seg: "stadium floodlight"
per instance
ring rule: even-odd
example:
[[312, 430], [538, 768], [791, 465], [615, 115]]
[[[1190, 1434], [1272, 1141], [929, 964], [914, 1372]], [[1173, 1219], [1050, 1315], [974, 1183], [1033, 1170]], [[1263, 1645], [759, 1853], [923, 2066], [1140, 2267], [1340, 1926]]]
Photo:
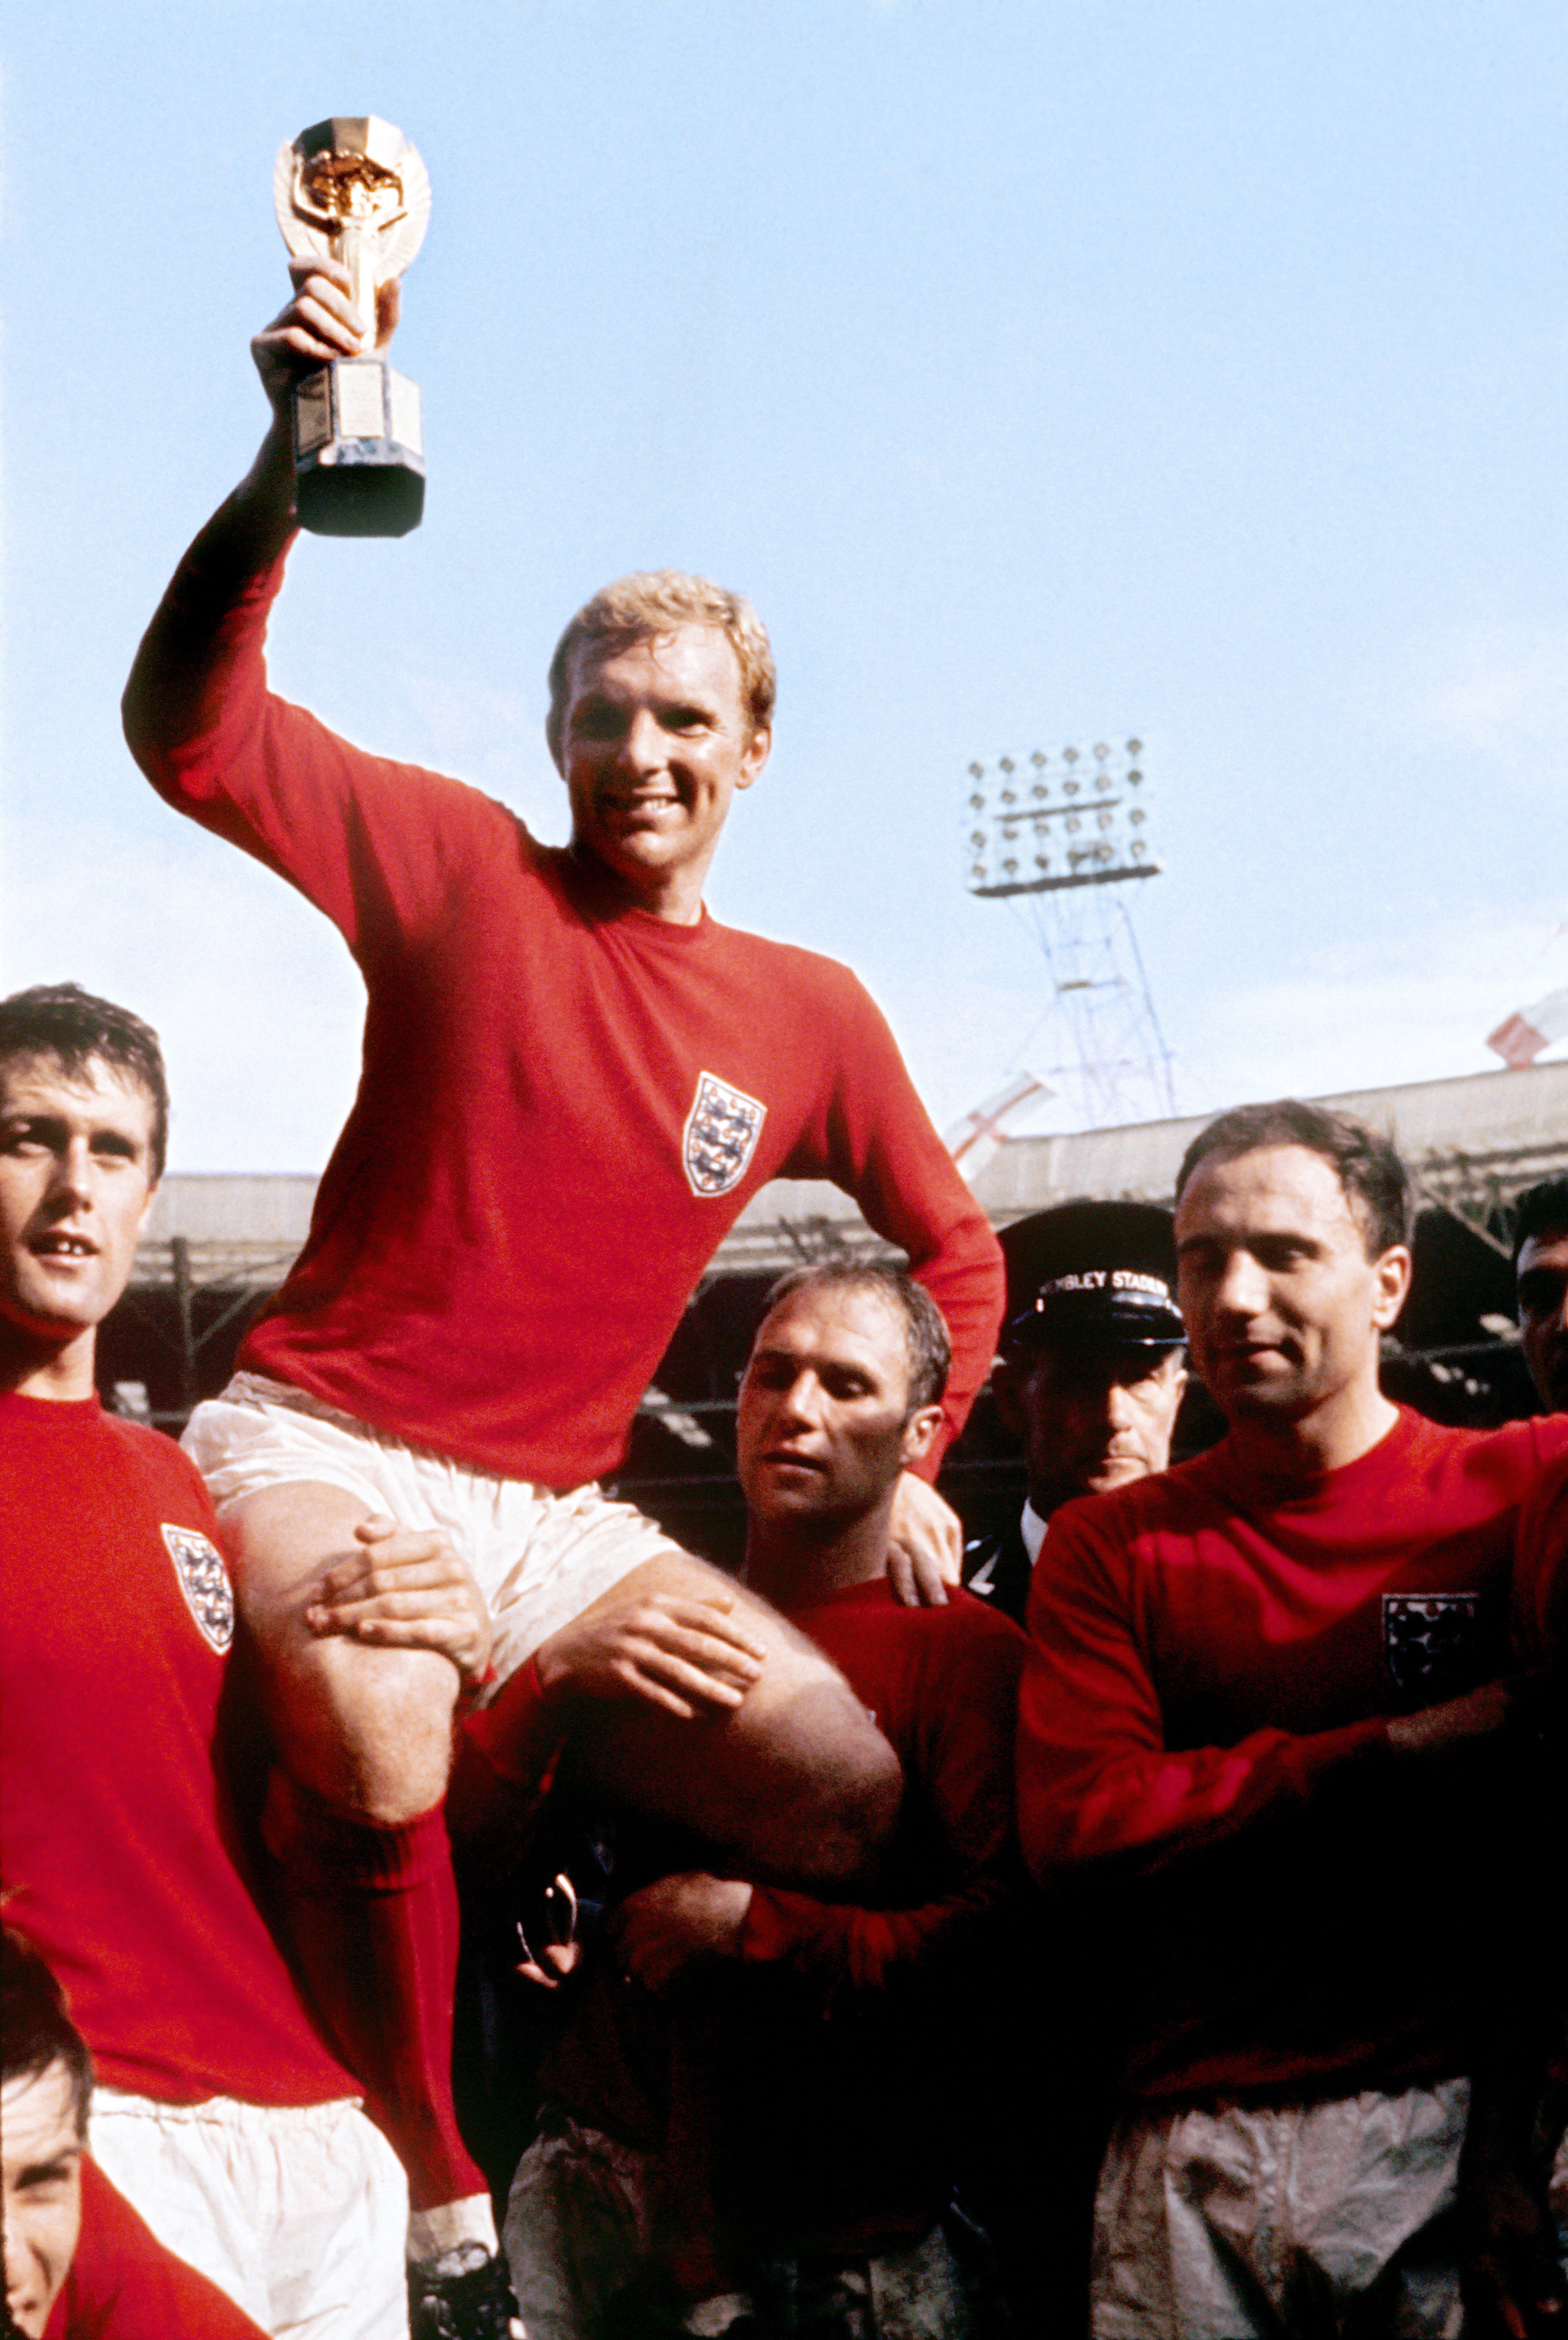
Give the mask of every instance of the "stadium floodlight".
[[965, 881], [970, 892], [991, 897], [1100, 885], [1156, 876], [1162, 868], [1154, 844], [1142, 741], [1131, 738], [971, 761], [967, 768]]
[[1045, 1013], [1025, 1046], [1036, 1049], [1048, 1025], [1064, 1044], [1064, 1060], [1041, 1068], [1088, 1127], [1176, 1114], [1172, 1064], [1159, 1026], [1129, 907], [1127, 882], [1160, 875], [1142, 739], [1109, 734], [1089, 741], [974, 759], [966, 768], [962, 811], [963, 870], [967, 889], [981, 898], [1008, 897], [1011, 914], [1034, 934], [1046, 963], [1050, 990]]

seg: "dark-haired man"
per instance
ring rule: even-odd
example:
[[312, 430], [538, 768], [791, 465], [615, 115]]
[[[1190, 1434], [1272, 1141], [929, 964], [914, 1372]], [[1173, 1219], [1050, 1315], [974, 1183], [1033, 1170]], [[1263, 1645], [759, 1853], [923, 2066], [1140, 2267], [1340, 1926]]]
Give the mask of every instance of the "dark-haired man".
[[[1015, 1628], [962, 1592], [945, 1608], [908, 1608], [893, 1600], [883, 1566], [887, 1517], [900, 1473], [936, 1433], [948, 1344], [940, 1315], [921, 1286], [891, 1269], [849, 1264], [797, 1271], [772, 1293], [740, 1390], [736, 1459], [749, 1512], [745, 1581], [834, 1660], [899, 1752], [908, 1781], [898, 1836], [884, 1872], [832, 1903], [759, 1879], [740, 1862], [682, 1869], [631, 1892], [611, 1922], [612, 1952], [553, 2069], [558, 2115], [522, 2161], [507, 2218], [506, 2237], [528, 2332], [561, 2340], [597, 2332], [611, 2295], [630, 2283], [616, 2329], [721, 2331], [843, 2330], [954, 2340], [980, 2330], [964, 2228], [947, 2216], [957, 2159], [955, 2041], [995, 1969], [1009, 1877], [1011, 1715], [1022, 1641]], [[660, 2322], [648, 2258], [660, 2259], [681, 2302]], [[505, 1703], [468, 1727], [496, 1752]]]
[[[295, 297], [251, 346], [274, 416], [251, 473], [192, 546], [141, 649], [124, 701], [132, 749], [168, 800], [296, 885], [342, 931], [369, 989], [362, 1079], [351, 1117], [322, 1180], [305, 1252], [243, 1345], [237, 1380], [186, 1434], [246, 1563], [247, 1616], [262, 1651], [279, 1758], [268, 1837], [285, 1869], [360, 1897], [356, 1963], [396, 2039], [415, 2113], [404, 2138], [421, 2259], [494, 2245], [488, 2202], [448, 2107], [452, 1948], [442, 1814], [457, 1683], [440, 1660], [316, 1630], [357, 1589], [350, 1527], [367, 1508], [449, 1533], [490, 1603], [501, 1678], [616, 1586], [701, 1599], [705, 1581], [653, 1524], [597, 1487], [623, 1460], [634, 1412], [702, 1272], [746, 1201], [774, 1176], [832, 1178], [909, 1257], [952, 1326], [957, 1360], [942, 1435], [901, 1485], [889, 1545], [900, 1556], [959, 1551], [956, 1523], [928, 1482], [991, 1360], [1001, 1276], [991, 1231], [918, 1102], [884, 1021], [847, 968], [715, 924], [702, 894], [732, 801], [761, 775], [770, 749], [774, 674], [764, 632], [741, 597], [673, 571], [621, 580], [578, 612], [552, 661], [548, 739], [572, 807], [571, 848], [540, 848], [508, 810], [445, 777], [363, 754], [267, 690], [261, 638], [295, 525], [289, 404], [298, 376], [363, 342], [345, 271], [318, 260], [294, 263]], [[813, 1710], [818, 1745], [791, 1748], [764, 1686], [679, 1790], [686, 1800], [727, 1770], [742, 1778], [761, 1839], [777, 1808], [756, 1786], [781, 1757], [794, 1763], [803, 1873], [825, 1877], [849, 1838], [851, 1868], [896, 1808], [894, 1769], [824, 1676]], [[339, 1943], [298, 1941], [323, 1979], [344, 1964]], [[378, 1895], [387, 1870], [424, 1879], [423, 1897]], [[656, 1767], [634, 1747], [626, 1771], [646, 1787]]]
[[1018, 1524], [966, 1548], [964, 1579], [970, 1589], [1022, 1623], [1032, 1571], [1054, 1511], [1076, 1496], [1101, 1492], [1168, 1466], [1176, 1417], [1187, 1379], [1183, 1360], [1184, 1329], [1174, 1300], [1175, 1258], [1169, 1212], [1150, 1205], [1083, 1199], [1011, 1222], [1000, 1237], [1008, 1280], [1004, 1324], [991, 1385], [1002, 1420], [1021, 1441], [1028, 1474], [1028, 1495]]
[[[172, 1441], [103, 1412], [93, 1382], [97, 1327], [124, 1290], [163, 1167], [168, 1096], [157, 1037], [138, 1017], [67, 984], [0, 1000], [0, 1801], [7, 1904], [59, 1977], [98, 2066], [91, 2141], [96, 2157], [166, 2245], [206, 2273], [270, 2330], [310, 2328], [340, 2340], [393, 2340], [408, 2327], [402, 2252], [408, 2193], [390, 2147], [359, 2108], [359, 2084], [321, 2044], [255, 1899], [222, 1750], [220, 1709], [235, 1610], [212, 1505], [198, 1474]], [[383, 1561], [424, 1545], [371, 1531]]]
[[[1561, 2330], [1568, 2305], [1568, 2156], [1551, 2167], [1550, 2146], [1568, 2118], [1568, 1999], [1563, 1978], [1561, 1859], [1552, 1858], [1568, 1833], [1568, 1467], [1559, 1462], [1539, 1484], [1522, 1523], [1514, 1621], [1516, 1658], [1552, 1670], [1556, 1711], [1542, 1743], [1557, 1760], [1533, 1785], [1536, 1800], [1523, 1809], [1516, 1834], [1518, 1859], [1510, 1896], [1514, 1966], [1490, 2053], [1477, 2070], [1461, 2176], [1459, 2222], [1465, 2255], [1467, 2325], [1484, 2339]], [[1514, 1253], [1524, 1350], [1542, 1404], [1551, 1413], [1568, 1413], [1568, 1175], [1559, 1175], [1530, 1187], [1516, 1201]]]
[[1408, 1181], [1393, 1148], [1346, 1117], [1289, 1101], [1227, 1114], [1195, 1139], [1179, 1173], [1176, 1213], [1179, 1296], [1194, 1362], [1230, 1424], [1213, 1453], [1058, 1515], [1031, 1599], [1031, 1651], [1021, 1702], [1020, 1814], [1025, 1857], [1044, 1883], [1078, 1893], [1080, 1922], [1098, 1929], [1125, 1998], [1121, 2075], [1126, 2107], [1100, 2175], [1092, 2325], [1100, 2340], [1343, 2328], [1445, 2333], [1459, 2312], [1451, 2215], [1482, 1978], [1490, 1971], [1497, 1819], [1512, 1793], [1507, 1616], [1515, 1525], [1536, 1473], [1568, 1447], [1568, 1424], [1521, 1423], [1487, 1435], [1440, 1428], [1391, 1404], [1377, 1387], [1379, 1338], [1397, 1317], [1410, 1278]]
[[8, 1925], [0, 1933], [0, 2150], [4, 2185], [3, 2219], [7, 2328], [35, 2340], [261, 2340], [260, 2329], [222, 2291], [168, 2251], [92, 2161], [86, 2147], [93, 2075], [86, 2047], [68, 2014], [60, 1988], [37, 1951]]
[[1560, 1175], [1533, 1185], [1517, 1199], [1514, 1248], [1521, 1328], [1525, 1358], [1543, 1406], [1552, 1413], [1568, 1413], [1568, 1175]]

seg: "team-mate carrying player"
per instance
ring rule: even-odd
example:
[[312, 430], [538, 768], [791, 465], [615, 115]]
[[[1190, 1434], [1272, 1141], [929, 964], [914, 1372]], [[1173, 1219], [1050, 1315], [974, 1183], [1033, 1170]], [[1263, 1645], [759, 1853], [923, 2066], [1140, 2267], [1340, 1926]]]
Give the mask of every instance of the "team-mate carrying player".
[[1568, 1412], [1568, 1175], [1562, 1174], [1531, 1187], [1518, 1198], [1514, 1243], [1518, 1305], [1524, 1355], [1543, 1407], [1549, 1411]]
[[[1543, 1474], [1522, 1520], [1516, 1564], [1515, 1656], [1522, 1664], [1550, 1669], [1540, 1775], [1514, 1829], [1517, 1856], [1507, 1881], [1512, 1984], [1476, 2073], [1460, 2173], [1459, 2214], [1468, 2333], [1477, 2340], [1530, 2340], [1562, 2329], [1568, 2301], [1568, 2155], [1552, 2155], [1568, 2120], [1568, 1993], [1562, 1949], [1563, 1846], [1568, 1842], [1568, 1455]], [[1544, 1410], [1568, 1412], [1568, 1176], [1559, 1174], [1527, 1189], [1515, 1202], [1514, 1252], [1524, 1356]]]
[[[771, 1889], [739, 1864], [704, 1867], [701, 1840], [680, 1839], [680, 1868], [630, 1892], [587, 1955], [587, 1994], [546, 2072], [553, 2107], [514, 2184], [505, 2231], [528, 2330], [540, 2340], [586, 2340], [597, 2331], [844, 2331], [954, 2340], [993, 2329], [970, 2233], [951, 2207], [978, 2003], [995, 1986], [1017, 1872], [1012, 1851], [1012, 1725], [1023, 1641], [1018, 1628], [962, 1591], [945, 1609], [912, 1610], [894, 1601], [883, 1573], [886, 1520], [900, 1469], [937, 1431], [948, 1341], [929, 1295], [895, 1270], [846, 1262], [797, 1270], [771, 1294], [740, 1391], [736, 1460], [748, 1512], [745, 1577], [836, 1660], [900, 1751], [909, 1782], [896, 1846], [883, 1875], [852, 1903]], [[505, 1795], [547, 1718], [525, 1673], [465, 1728], [462, 1785], [488, 1790], [457, 1805], [461, 1820], [504, 1839], [526, 1806]], [[579, 1730], [592, 1716], [595, 1680], [586, 1673], [557, 1705], [555, 1728]], [[623, 1839], [618, 1868], [661, 1867], [651, 1847]]]
[[299, 372], [361, 344], [360, 322], [330, 263], [294, 263], [295, 297], [252, 346], [274, 417], [253, 470], [188, 553], [141, 649], [126, 696], [127, 737], [168, 800], [291, 881], [340, 926], [369, 988], [361, 1088], [323, 1181], [302, 1258], [245, 1344], [238, 1382], [194, 1419], [189, 1439], [240, 1555], [239, 1595], [262, 1654], [279, 1764], [268, 1812], [269, 1840], [297, 1896], [296, 1942], [323, 1998], [345, 1967], [376, 1981], [340, 2014], [348, 2060], [388, 2059], [382, 2094], [404, 2098], [419, 2257], [462, 2264], [494, 2237], [478, 2173], [455, 2134], [448, 2082], [452, 1904], [439, 1817], [459, 1677], [447, 1659], [359, 1629], [358, 1598], [376, 1587], [351, 1539], [367, 1511], [449, 1532], [489, 1601], [501, 1677], [599, 1596], [646, 1592], [658, 1657], [719, 1686], [705, 1731], [634, 1707], [601, 1749], [609, 1790], [690, 1817], [772, 1873], [843, 1880], [892, 1822], [898, 1767], [833, 1669], [772, 1629], [764, 1603], [728, 1591], [591, 1482], [620, 1461], [633, 1412], [704, 1265], [749, 1196], [774, 1175], [833, 1178], [908, 1256], [949, 1323], [956, 1359], [942, 1436], [902, 1482], [891, 1535], [897, 1549], [959, 1557], [956, 1526], [926, 1483], [990, 1363], [1002, 1281], [994, 1242], [914, 1096], [885, 1024], [844, 968], [715, 924], [701, 893], [733, 796], [757, 779], [769, 751], [774, 675], [764, 633], [745, 602], [699, 580], [663, 572], [608, 588], [572, 620], [552, 662], [548, 739], [571, 798], [571, 847], [542, 849], [506, 809], [450, 779], [362, 754], [266, 690], [261, 635], [294, 525], [285, 402]]
[[[258, 1903], [227, 1726], [234, 1604], [210, 1498], [189, 1460], [163, 1435], [104, 1413], [94, 1390], [96, 1331], [124, 1289], [163, 1163], [168, 1097], [156, 1035], [129, 1012], [64, 985], [0, 1000], [0, 1880], [12, 1915], [59, 1978], [98, 2068], [90, 2136], [95, 2159], [165, 2245], [212, 2279], [268, 2331], [319, 2333], [321, 2340], [399, 2340], [409, 2324], [402, 2256], [409, 2197], [398, 2158], [359, 2107], [359, 2083], [324, 2046]], [[438, 1579], [462, 1580], [433, 1537], [372, 1531], [385, 1564], [404, 1561], [402, 1608], [446, 1604]]]

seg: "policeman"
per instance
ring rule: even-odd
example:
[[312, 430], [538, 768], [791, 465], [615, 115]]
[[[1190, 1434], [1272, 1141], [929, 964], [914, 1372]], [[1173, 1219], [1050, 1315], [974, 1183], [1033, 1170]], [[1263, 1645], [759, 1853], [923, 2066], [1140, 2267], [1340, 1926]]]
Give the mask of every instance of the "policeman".
[[1186, 1383], [1183, 1324], [1174, 1299], [1176, 1266], [1170, 1212], [1152, 1205], [1088, 1200], [1068, 1203], [1016, 1221], [1000, 1234], [1007, 1274], [1006, 1314], [992, 1385], [1001, 1419], [1023, 1443], [1029, 1493], [1018, 1525], [969, 1544], [963, 1576], [971, 1590], [1022, 1622], [1031, 1571], [1054, 1510], [1074, 1497], [1103, 1492], [1168, 1467], [1174, 1422]]

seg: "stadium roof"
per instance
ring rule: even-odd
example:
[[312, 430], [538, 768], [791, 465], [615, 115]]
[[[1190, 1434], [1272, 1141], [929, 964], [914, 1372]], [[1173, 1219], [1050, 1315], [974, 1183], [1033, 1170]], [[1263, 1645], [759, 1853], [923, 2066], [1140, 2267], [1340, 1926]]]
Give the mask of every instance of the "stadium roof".
[[[1541, 1177], [1568, 1167], [1568, 1061], [1516, 1071], [1501, 1070], [1450, 1079], [1329, 1096], [1312, 1102], [1345, 1111], [1391, 1136], [1420, 1182], [1426, 1199], [1452, 1209], [1474, 1223]], [[1169, 1201], [1186, 1146], [1214, 1116], [1206, 1115], [1055, 1137], [1018, 1139], [1005, 1145], [976, 1182], [976, 1192], [996, 1221], [1079, 1194]]]
[[[1527, 1183], [1568, 1165], [1568, 1061], [1325, 1098], [1393, 1133], [1416, 1173], [1427, 1207], [1417, 1230], [1415, 1289], [1385, 1355], [1386, 1386], [1442, 1419], [1492, 1421], [1530, 1410], [1533, 1399], [1517, 1347], [1505, 1206]], [[283, 1277], [305, 1237], [318, 1181], [311, 1175], [172, 1175], [159, 1194], [131, 1289], [99, 1338], [100, 1381], [112, 1403], [177, 1429], [197, 1399], [223, 1385], [245, 1324]], [[783, 1268], [816, 1258], [892, 1255], [847, 1196], [825, 1182], [774, 1182], [754, 1196], [717, 1253], [645, 1399], [629, 1467], [654, 1484], [726, 1469], [734, 1390], [764, 1286]], [[1004, 1143], [975, 1181], [976, 1195], [996, 1224], [1076, 1195], [1169, 1200], [1182, 1152], [1208, 1115]]]
[[[1424, 1198], [1461, 1218], [1485, 1241], [1487, 1218], [1533, 1180], [1568, 1167], [1568, 1060], [1533, 1066], [1334, 1096], [1315, 1101], [1346, 1110], [1393, 1135], [1421, 1182]], [[196, 1284], [231, 1282], [261, 1289], [278, 1283], [304, 1239], [317, 1182], [313, 1176], [172, 1174], [164, 1182], [137, 1263], [139, 1284], [177, 1281], [174, 1245], [183, 1248], [183, 1274]], [[1093, 1131], [1005, 1141], [974, 1182], [976, 1195], [995, 1224], [1080, 1195], [1168, 1201], [1186, 1145], [1212, 1116], [1205, 1115]], [[828, 1182], [776, 1181], [750, 1201], [714, 1261], [712, 1273], [775, 1272], [804, 1259], [847, 1250], [884, 1252], [851, 1199]]]

